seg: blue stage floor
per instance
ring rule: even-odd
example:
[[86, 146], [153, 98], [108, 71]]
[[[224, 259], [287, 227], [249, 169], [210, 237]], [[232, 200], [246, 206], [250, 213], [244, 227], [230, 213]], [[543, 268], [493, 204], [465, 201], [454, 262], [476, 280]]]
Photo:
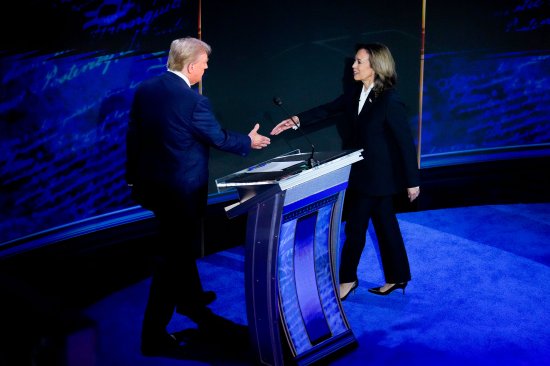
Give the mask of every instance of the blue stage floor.
[[[359, 345], [331, 361], [329, 365], [509, 365], [550, 365], [550, 203], [533, 204], [491, 205], [402, 213], [398, 215], [408, 251], [413, 278], [404, 295], [398, 290], [386, 297], [370, 294], [366, 289], [384, 283], [372, 231], [368, 233], [367, 243], [360, 265], [359, 288], [344, 301], [345, 311]], [[93, 355], [88, 364], [100, 366], [251, 365], [253, 361], [246, 352], [225, 354], [214, 344], [190, 345], [189, 358], [143, 357], [139, 351], [141, 319], [147, 296], [149, 282], [147, 278], [109, 295], [86, 308], [84, 312], [95, 324]], [[199, 260], [199, 267], [205, 289], [215, 291], [218, 297], [211, 307], [216, 313], [242, 325], [247, 325], [244, 289], [244, 249], [238, 247], [211, 255]], [[195, 327], [186, 317], [175, 315], [169, 329], [175, 332]], [[202, 349], [193, 355], [194, 347]]]

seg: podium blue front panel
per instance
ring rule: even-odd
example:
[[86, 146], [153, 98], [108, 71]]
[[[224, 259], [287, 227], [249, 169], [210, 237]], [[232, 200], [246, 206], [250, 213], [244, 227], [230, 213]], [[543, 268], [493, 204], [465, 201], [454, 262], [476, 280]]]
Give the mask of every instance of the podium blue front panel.
[[311, 198], [303, 202], [306, 206], [294, 205], [296, 209], [283, 215], [283, 222], [281, 226], [278, 262], [278, 273], [281, 314], [285, 332], [292, 351], [296, 356], [309, 351], [323, 342], [347, 331], [347, 326], [338, 303], [336, 290], [334, 286], [334, 274], [332, 270], [334, 260], [331, 256], [333, 252], [330, 240], [333, 227], [333, 212], [335, 204], [340, 196], [332, 191], [330, 196], [320, 195], [318, 201], [311, 202]]

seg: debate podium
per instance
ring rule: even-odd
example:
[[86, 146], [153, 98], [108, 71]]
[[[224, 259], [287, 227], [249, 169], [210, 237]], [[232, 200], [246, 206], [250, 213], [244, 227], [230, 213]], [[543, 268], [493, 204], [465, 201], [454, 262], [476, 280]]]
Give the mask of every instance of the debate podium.
[[[216, 180], [218, 191], [237, 189], [239, 201], [225, 208], [227, 216], [231, 218], [247, 214], [245, 254], [245, 287], [247, 315], [251, 343], [258, 363], [262, 365], [309, 365], [352, 347], [357, 343], [346, 317], [338, 295], [339, 288], [338, 281], [339, 241], [343, 202], [351, 165], [362, 159], [361, 150], [350, 151], [305, 153], [296, 150]], [[311, 157], [315, 160], [315, 164], [308, 164]]]

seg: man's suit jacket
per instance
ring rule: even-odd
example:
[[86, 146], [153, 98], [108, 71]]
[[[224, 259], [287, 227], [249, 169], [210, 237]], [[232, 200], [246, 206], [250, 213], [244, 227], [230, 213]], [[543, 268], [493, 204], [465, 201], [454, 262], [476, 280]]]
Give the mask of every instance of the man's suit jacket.
[[407, 119], [406, 107], [399, 97], [396, 89], [388, 89], [376, 97], [372, 90], [367, 98], [361, 112], [357, 113], [362, 83], [358, 84], [331, 102], [319, 106], [298, 114], [301, 126], [315, 123], [337, 114], [344, 114], [337, 127], [341, 136], [343, 149], [363, 149], [363, 160], [352, 165], [348, 187], [358, 193], [373, 196], [392, 195], [408, 188], [419, 186], [419, 173], [417, 165], [414, 141]]
[[174, 73], [168, 71], [160, 75], [144, 81], [137, 87], [130, 112], [130, 121], [127, 136], [127, 163], [126, 178], [128, 183], [133, 184], [133, 198], [145, 208], [155, 210], [161, 205], [172, 205], [185, 203], [185, 209], [191, 214], [200, 214], [205, 207], [207, 202], [209, 148], [213, 147], [220, 150], [246, 156], [251, 150], [251, 139], [246, 135], [223, 129], [214, 116], [208, 99], [189, 87], [183, 79]]

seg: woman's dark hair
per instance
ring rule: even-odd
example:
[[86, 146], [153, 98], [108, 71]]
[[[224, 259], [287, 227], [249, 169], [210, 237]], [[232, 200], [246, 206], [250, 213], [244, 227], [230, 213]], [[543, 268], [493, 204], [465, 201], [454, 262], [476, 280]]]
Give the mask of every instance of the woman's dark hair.
[[374, 86], [373, 88], [376, 94], [378, 94], [387, 89], [394, 87], [397, 82], [397, 77], [395, 65], [395, 62], [391, 53], [387, 46], [379, 43], [371, 43], [365, 44], [361, 43], [356, 45], [356, 52], [363, 49], [369, 54], [369, 60], [371, 68], [374, 70], [375, 74]]

